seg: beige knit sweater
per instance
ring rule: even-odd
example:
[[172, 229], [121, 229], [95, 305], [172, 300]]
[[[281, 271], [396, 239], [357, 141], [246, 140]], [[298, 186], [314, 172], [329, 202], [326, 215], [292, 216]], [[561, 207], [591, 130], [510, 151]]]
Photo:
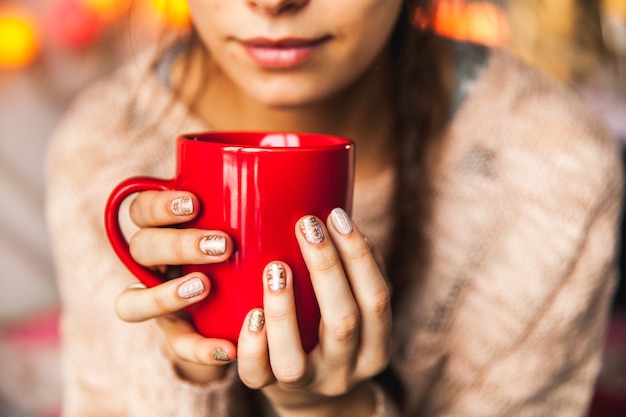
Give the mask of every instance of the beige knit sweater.
[[[581, 101], [564, 86], [522, 66], [504, 53], [494, 52], [474, 90], [457, 113], [444, 138], [444, 156], [437, 173], [433, 220], [427, 231], [433, 247], [429, 265], [414, 265], [414, 283], [394, 308], [395, 325], [392, 365], [407, 391], [406, 416], [584, 416], [601, 360], [602, 338], [616, 276], [613, 263], [622, 179], [617, 149]], [[47, 211], [63, 305], [64, 415], [74, 417], [237, 416], [256, 415], [246, 407], [246, 388], [238, 381], [235, 367], [223, 381], [199, 387], [178, 378], [161, 347], [159, 333], [153, 323], [128, 324], [117, 319], [113, 310], [115, 296], [134, 279], [111, 251], [102, 225], [106, 196], [121, 179], [139, 174], [171, 178], [174, 171], [174, 139], [178, 133], [209, 129], [176, 101], [153, 73], [146, 74], [147, 61], [137, 60], [114, 76], [90, 88], [79, 97], [56, 132], [49, 148]], [[356, 184], [354, 218], [380, 251], [387, 249], [390, 197], [393, 187], [393, 172], [383, 172], [369, 183]], [[379, 390], [377, 415], [397, 415], [389, 399]]]

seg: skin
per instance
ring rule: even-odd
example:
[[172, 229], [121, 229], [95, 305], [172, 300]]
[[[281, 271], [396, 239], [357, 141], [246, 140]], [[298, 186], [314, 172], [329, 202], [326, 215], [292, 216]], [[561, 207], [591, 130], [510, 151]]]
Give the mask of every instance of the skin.
[[[258, 129], [326, 132], [354, 138], [358, 147], [356, 181], [361, 181], [391, 163], [385, 148], [390, 130], [389, 98], [386, 94], [385, 44], [402, 6], [402, 0], [352, 0], [338, 8], [335, 0], [188, 0], [197, 30], [212, 56], [208, 79], [199, 77], [200, 70], [185, 79], [190, 91], [202, 91], [197, 112], [213, 129]], [[196, 273], [168, 281], [154, 288], [129, 288], [121, 293], [116, 304], [116, 312], [121, 319], [131, 322], [155, 319], [162, 330], [167, 349], [181, 376], [197, 383], [206, 383], [223, 377], [227, 365], [236, 359], [240, 379], [251, 388], [261, 390], [279, 416], [372, 415], [374, 405], [369, 380], [388, 365], [391, 316], [387, 284], [364, 238], [356, 226], [346, 235], [341, 234], [330, 219], [319, 219], [326, 237], [319, 245], [307, 242], [296, 224], [294, 231], [309, 270], [321, 311], [320, 344], [308, 355], [303, 352], [296, 324], [290, 268], [287, 264], [287, 287], [277, 293], [265, 286], [264, 307], [265, 324], [262, 329], [250, 330], [247, 320], [243, 323], [237, 348], [227, 341], [200, 337], [180, 311], [210, 294], [210, 281], [206, 276]], [[130, 242], [131, 252], [139, 263], [152, 267], [193, 263], [224, 262], [232, 252], [232, 240], [222, 232], [167, 227], [193, 220], [200, 208], [198, 200], [188, 192], [149, 192], [140, 193], [131, 206], [130, 216], [140, 229]], [[270, 69], [259, 66], [244, 53], [237, 39], [260, 37], [329, 37], [329, 41], [302, 65], [285, 69]], [[220, 256], [207, 256], [199, 250], [198, 242], [206, 234], [222, 233], [227, 239], [227, 252]], [[194, 202], [194, 213], [176, 216], [167, 209], [173, 198], [190, 195]], [[181, 298], [177, 292], [179, 286], [191, 278], [199, 278], [204, 284], [204, 292], [189, 298]], [[219, 348], [228, 356], [228, 361], [217, 361], [212, 354]], [[171, 74], [175, 81], [182, 73], [176, 68]], [[198, 59], [191, 67], [202, 65]]]

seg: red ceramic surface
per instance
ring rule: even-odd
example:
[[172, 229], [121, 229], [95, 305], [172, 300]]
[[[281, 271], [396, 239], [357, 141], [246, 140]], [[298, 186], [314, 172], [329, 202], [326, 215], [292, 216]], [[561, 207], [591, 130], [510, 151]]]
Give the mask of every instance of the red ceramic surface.
[[181, 226], [225, 231], [234, 239], [235, 251], [228, 261], [220, 264], [183, 266], [184, 272], [201, 271], [208, 275], [212, 285], [210, 297], [189, 309], [197, 330], [207, 337], [225, 338], [236, 343], [244, 318], [251, 309], [262, 307], [262, 275], [264, 267], [276, 259], [286, 262], [293, 269], [298, 319], [304, 349], [309, 352], [318, 342], [319, 311], [307, 270], [297, 244], [294, 231], [297, 220], [304, 215], [315, 215], [325, 220], [332, 209], [339, 206], [351, 212], [354, 163], [354, 144], [347, 139], [317, 134], [286, 134], [255, 132], [216, 132], [184, 135], [177, 140], [178, 159], [176, 176], [169, 180], [141, 177], [131, 178], [118, 185], [111, 195], [106, 207], [105, 224], [111, 244], [119, 257], [139, 280], [151, 287], [163, 282], [160, 275], [136, 263], [131, 256], [118, 222], [118, 211], [123, 200], [133, 193], [146, 190], [183, 190], [193, 192], [201, 201], [201, 212], [197, 219]]

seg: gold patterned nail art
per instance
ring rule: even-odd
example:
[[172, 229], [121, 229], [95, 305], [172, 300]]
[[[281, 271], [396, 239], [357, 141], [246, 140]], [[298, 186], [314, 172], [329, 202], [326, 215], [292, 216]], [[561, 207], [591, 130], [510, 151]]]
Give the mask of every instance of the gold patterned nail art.
[[250, 316], [249, 325], [249, 330], [253, 332], [258, 332], [262, 330], [264, 326], [265, 322], [264, 314], [263, 311], [259, 310], [253, 310]]
[[267, 284], [270, 289], [275, 292], [283, 290], [286, 286], [286, 273], [285, 269], [283, 265], [279, 263], [272, 263], [267, 270]]
[[300, 228], [307, 242], [311, 244], [319, 244], [324, 241], [325, 237], [322, 229], [315, 217], [311, 216], [306, 217], [300, 221]]
[[193, 206], [193, 202], [192, 198], [188, 197], [180, 197], [173, 199], [170, 203], [170, 209], [171, 213], [177, 216], [189, 215], [193, 213], [194, 208]]
[[226, 362], [230, 360], [224, 350], [220, 348], [217, 348], [212, 351], [212, 355], [215, 361]]
[[199, 244], [200, 250], [207, 255], [212, 256], [219, 256], [224, 254], [226, 250], [226, 240], [224, 236], [218, 235], [210, 235], [202, 238]]

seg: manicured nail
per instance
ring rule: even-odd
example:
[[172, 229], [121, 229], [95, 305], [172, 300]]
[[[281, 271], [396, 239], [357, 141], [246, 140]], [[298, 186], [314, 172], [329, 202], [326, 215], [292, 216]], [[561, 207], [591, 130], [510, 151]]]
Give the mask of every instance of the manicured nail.
[[307, 242], [311, 244], [319, 244], [324, 241], [325, 236], [321, 227], [315, 217], [311, 216], [303, 218], [300, 222], [300, 228]]
[[178, 295], [182, 298], [187, 299], [194, 297], [203, 293], [205, 289], [204, 285], [201, 279], [197, 278], [193, 278], [184, 282], [178, 287], [177, 291]]
[[230, 360], [224, 350], [220, 348], [217, 348], [212, 351], [212, 355], [214, 360], [222, 362], [226, 362]]
[[353, 225], [347, 213], [343, 209], [339, 208], [335, 208], [331, 213], [331, 219], [333, 224], [338, 232], [343, 235], [349, 235], [353, 230]]
[[181, 216], [188, 215], [192, 214], [194, 210], [192, 198], [188, 197], [177, 197], [170, 202], [170, 212], [177, 216]]
[[253, 310], [250, 316], [249, 325], [249, 330], [253, 332], [258, 332], [262, 330], [264, 326], [265, 322], [264, 314], [263, 311], [259, 310]]
[[199, 244], [200, 250], [207, 255], [212, 256], [219, 256], [224, 254], [226, 250], [226, 240], [224, 236], [220, 235], [211, 235], [202, 238]]
[[283, 290], [286, 286], [286, 273], [285, 269], [283, 265], [279, 263], [272, 263], [267, 270], [267, 284], [270, 290], [277, 292]]

